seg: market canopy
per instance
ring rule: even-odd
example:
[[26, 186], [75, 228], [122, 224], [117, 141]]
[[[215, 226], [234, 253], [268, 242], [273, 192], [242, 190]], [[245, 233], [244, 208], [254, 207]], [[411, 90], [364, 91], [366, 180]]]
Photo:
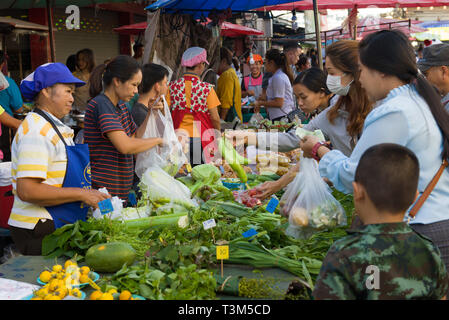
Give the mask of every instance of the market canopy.
[[[221, 26], [221, 35], [228, 37], [237, 37], [243, 35], [264, 35], [264, 32], [259, 30], [240, 25], [235, 24], [228, 22], [224, 22]], [[127, 25], [112, 29], [117, 33], [133, 35], [138, 35], [143, 32], [144, 32], [147, 27], [147, 22], [143, 22], [134, 24]]]
[[46, 25], [42, 25], [9, 17], [0, 17], [0, 33], [5, 33], [7, 34], [12, 32], [21, 33], [44, 33], [48, 32], [48, 28]]
[[[449, 5], [449, 0], [317, 0], [318, 9], [347, 9], [355, 7], [360, 8], [375, 7], [379, 8], [400, 7], [419, 7], [442, 6]], [[307, 10], [313, 10], [313, 0], [302, 0], [304, 1], [299, 1], [269, 6], [265, 6], [257, 9], [261, 11], [282, 10], [294, 10], [298, 11]]]
[[66, 7], [70, 5], [77, 5], [78, 7], [82, 7], [105, 3], [117, 3], [132, 2], [128, 0], [75, 0], [77, 1], [69, 0], [50, 0], [52, 1], [44, 0], [0, 0], [0, 9], [19, 9], [42, 8], [46, 8], [48, 3], [53, 7]]
[[[382, 18], [366, 17], [367, 18], [357, 19], [357, 40], [361, 40], [367, 35], [371, 33], [376, 32], [380, 30], [390, 30], [392, 29], [401, 31], [409, 37], [413, 34], [427, 31], [427, 29], [418, 26], [417, 22], [411, 23], [411, 20], [402, 20]], [[349, 39], [353, 37], [346, 24], [342, 28], [326, 31], [326, 38], [341, 39]]]
[[153, 11], [160, 9], [164, 9], [166, 13], [180, 13], [191, 14], [196, 18], [203, 16], [207, 16], [209, 12], [216, 10], [220, 11], [229, 9], [234, 12], [243, 12], [266, 6], [270, 6], [277, 5], [289, 2], [291, 0], [249, 0], [245, 1], [225, 0], [160, 0], [146, 7], [145, 9]]

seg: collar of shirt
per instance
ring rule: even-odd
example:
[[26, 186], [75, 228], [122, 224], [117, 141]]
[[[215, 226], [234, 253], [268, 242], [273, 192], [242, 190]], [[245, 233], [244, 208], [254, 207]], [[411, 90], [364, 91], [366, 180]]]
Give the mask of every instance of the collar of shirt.
[[53, 122], [54, 120], [54, 122], [58, 127], [63, 126], [61, 127], [66, 127], [66, 125], [59, 119], [52, 114], [46, 111], [41, 109], [41, 111], [42, 111], [50, 117]]
[[407, 223], [403, 222], [399, 222], [397, 223], [391, 223], [373, 224], [365, 225], [346, 231], [350, 234], [354, 234], [357, 233], [375, 235], [385, 235], [404, 234], [412, 232], [412, 230]]
[[200, 79], [200, 78], [197, 74], [191, 73], [190, 73], [187, 72], [183, 74], [183, 76], [187, 76], [194, 77]]
[[443, 97], [442, 102], [444, 105], [448, 103], [449, 103], [449, 93], [447, 94], [445, 94], [447, 95]]
[[409, 84], [406, 84], [395, 88], [389, 92], [387, 96], [383, 99], [379, 101], [378, 105], [382, 104], [388, 101], [393, 98], [401, 95], [411, 90], [416, 91], [415, 87], [413, 85]]

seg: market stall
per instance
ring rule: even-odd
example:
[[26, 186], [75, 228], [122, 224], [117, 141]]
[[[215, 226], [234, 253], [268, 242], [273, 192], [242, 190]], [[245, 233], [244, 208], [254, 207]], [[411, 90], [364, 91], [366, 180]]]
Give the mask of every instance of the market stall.
[[[318, 203], [308, 214], [311, 222], [295, 225], [296, 234], [287, 231], [293, 227], [293, 221], [285, 217], [286, 201], [295, 202], [307, 190], [298, 188], [291, 197], [287, 188], [266, 199], [257, 199], [258, 187], [263, 182], [277, 180], [299, 161], [309, 161], [300, 158], [297, 151], [285, 154], [245, 148], [239, 154], [229, 141], [221, 138], [218, 142], [220, 154], [224, 160], [221, 164], [203, 164], [190, 169], [171, 158], [164, 166], [150, 166], [141, 177], [140, 192], [130, 194], [127, 208], [117, 197], [103, 201], [87, 220], [65, 225], [44, 238], [41, 257], [17, 256], [0, 266], [0, 278], [20, 281], [40, 286], [32, 288], [26, 299], [74, 298], [97, 299], [119, 299], [122, 292], [129, 292], [134, 299], [147, 299], [156, 300], [241, 298], [286, 299], [309, 299], [323, 259], [333, 241], [346, 235], [345, 229], [350, 225], [353, 208], [351, 196], [344, 195], [334, 190], [327, 197], [337, 202], [331, 209]], [[289, 290], [291, 283], [297, 284], [295, 292]], [[295, 205], [287, 210], [296, 210]], [[319, 177], [317, 183], [323, 183]]]

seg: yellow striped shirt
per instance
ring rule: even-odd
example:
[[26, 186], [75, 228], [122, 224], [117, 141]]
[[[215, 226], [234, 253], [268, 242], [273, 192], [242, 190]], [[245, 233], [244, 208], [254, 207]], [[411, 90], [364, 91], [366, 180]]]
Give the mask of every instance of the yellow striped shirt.
[[[37, 205], [23, 201], [17, 196], [16, 187], [17, 178], [34, 178], [41, 179], [43, 183], [57, 187], [62, 187], [67, 165], [67, 158], [65, 146], [51, 125], [42, 117], [36, 113], [30, 112], [26, 117], [18, 129], [11, 146], [12, 168], [12, 181], [14, 197], [14, 202], [10, 217], [8, 224], [16, 227], [28, 229], [33, 229], [40, 219], [52, 219], [50, 215], [46, 209]], [[65, 125], [55, 117], [47, 113], [57, 126], [68, 145], [73, 145], [73, 138], [74, 134], [72, 129]]]

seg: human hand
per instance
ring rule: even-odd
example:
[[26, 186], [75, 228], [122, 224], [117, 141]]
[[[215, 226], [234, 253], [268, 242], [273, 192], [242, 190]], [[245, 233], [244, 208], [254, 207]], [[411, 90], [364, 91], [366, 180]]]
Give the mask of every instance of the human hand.
[[162, 110], [164, 107], [163, 103], [160, 97], [159, 97], [155, 99], [150, 99], [149, 102], [149, 109]]
[[307, 135], [309, 136], [305, 136], [300, 142], [300, 148], [302, 149], [304, 157], [312, 158], [312, 150], [316, 143], [320, 142], [319, 138], [315, 136], [313, 136]]
[[254, 90], [248, 90], [247, 93], [249, 96], [254, 96], [255, 94]]
[[98, 203], [106, 199], [111, 198], [111, 195], [107, 194], [106, 194], [95, 189], [83, 189], [82, 198], [82, 202], [96, 209], [98, 208]]
[[256, 187], [257, 191], [258, 189], [259, 191], [254, 197], [259, 199], [262, 200], [267, 198], [279, 191], [281, 189], [282, 189], [278, 182], [276, 181], [267, 181]]

